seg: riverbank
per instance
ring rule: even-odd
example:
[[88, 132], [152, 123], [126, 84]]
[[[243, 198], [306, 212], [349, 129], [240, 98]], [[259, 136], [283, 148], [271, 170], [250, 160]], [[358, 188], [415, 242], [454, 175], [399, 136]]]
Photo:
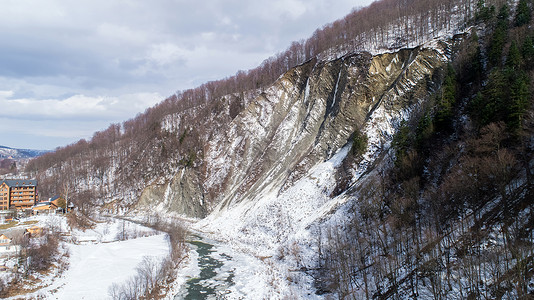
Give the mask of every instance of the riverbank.
[[230, 287], [234, 285], [233, 278], [235, 269], [227, 267], [228, 262], [232, 260], [231, 256], [225, 253], [219, 253], [214, 241], [205, 240], [198, 235], [192, 235], [188, 241], [191, 246], [190, 252], [195, 254], [195, 260], [190, 260], [191, 269], [196, 273], [184, 276], [186, 279], [178, 292], [173, 298], [177, 300], [186, 299], [201, 299], [213, 296], [219, 298], [228, 293]]
[[70, 230], [64, 216], [38, 216], [38, 224], [53, 224], [63, 230], [61, 234], [60, 248], [64, 250], [60, 258], [61, 264], [67, 266], [64, 271], [58, 272], [54, 269], [42, 274], [35, 278], [33, 283], [28, 283], [27, 293], [7, 299], [110, 299], [109, 288], [113, 283], [121, 283], [127, 281], [129, 277], [136, 273], [138, 266], [147, 256], [156, 261], [166, 256], [170, 250], [169, 238], [166, 234], [141, 225], [126, 221], [108, 218], [101, 218], [95, 222], [93, 228], [84, 231], [76, 229]]
[[272, 267], [261, 259], [233, 248], [224, 242], [215, 240], [200, 232], [194, 231], [188, 241], [190, 245], [189, 260], [179, 274], [180, 287], [175, 295], [174, 300], [192, 299], [269, 299], [272, 284], [276, 284], [277, 273], [272, 272]]

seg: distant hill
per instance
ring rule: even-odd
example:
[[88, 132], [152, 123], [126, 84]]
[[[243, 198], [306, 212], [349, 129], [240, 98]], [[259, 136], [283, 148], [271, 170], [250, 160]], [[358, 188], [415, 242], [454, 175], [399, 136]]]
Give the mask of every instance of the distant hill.
[[0, 146], [0, 159], [10, 159], [17, 160], [36, 157], [48, 152], [50, 152], [46, 150], [42, 150], [20, 149], [16, 149], [4, 146]]

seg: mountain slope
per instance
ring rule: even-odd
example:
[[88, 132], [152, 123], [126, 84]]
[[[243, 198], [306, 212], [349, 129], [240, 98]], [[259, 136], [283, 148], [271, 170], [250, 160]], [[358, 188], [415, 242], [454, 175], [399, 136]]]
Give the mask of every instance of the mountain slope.
[[[372, 57], [368, 54], [358, 54], [327, 62], [311, 61], [283, 75], [274, 85], [250, 101], [249, 105], [226, 126], [215, 132], [205, 147], [203, 182], [202, 187], [205, 197], [194, 202], [180, 196], [192, 194], [195, 187], [184, 183], [181, 179], [189, 180], [190, 176], [177, 175], [172, 181], [146, 188], [139, 202], [142, 211], [161, 201], [171, 203], [181, 203], [188, 202], [201, 208], [204, 202], [217, 204], [217, 211], [243, 201], [249, 201], [269, 191], [280, 192], [283, 187], [288, 187], [312, 166], [329, 158], [348, 141], [354, 131], [363, 126], [379, 112], [392, 114], [398, 120], [392, 120], [391, 129], [411, 107], [429, 95], [428, 79], [448, 60], [441, 49], [417, 48]], [[172, 211], [174, 207], [168, 206], [163, 210]], [[180, 214], [190, 212], [177, 209]]]
[[[354, 52], [353, 41], [334, 45], [284, 72], [276, 80], [253, 89], [218, 92], [213, 85], [170, 98], [136, 118], [96, 134], [91, 141], [82, 141], [34, 161], [29, 167], [49, 189], [59, 189], [68, 180], [77, 190], [73, 193], [83, 208], [135, 215], [178, 215], [200, 219], [193, 228], [260, 258], [272, 270], [272, 281], [265, 297], [282, 298], [296, 294], [302, 298], [317, 293], [350, 299], [465, 298], [518, 298], [532, 295], [533, 269], [533, 188], [532, 181], [534, 121], [531, 96], [534, 60], [532, 20], [523, 21], [521, 7], [526, 6], [532, 16], [532, 2], [500, 1], [464, 1], [414, 1], [410, 4], [435, 4], [431, 12], [384, 22], [367, 33], [371, 52]], [[428, 14], [436, 18], [437, 30], [401, 45], [418, 42], [416, 47], [377, 48], [403, 38], [399, 23], [413, 25], [414, 20], [429, 20]], [[457, 12], [439, 20], [445, 6]], [[380, 1], [377, 5], [386, 4], [406, 2]]]
[[[338, 139], [331, 136], [329, 131], [340, 129], [352, 131], [368, 112], [363, 108], [355, 108], [357, 116], [344, 116], [346, 110], [337, 103], [347, 84], [344, 80], [350, 75], [356, 79], [360, 74], [337, 64], [341, 63], [356, 66], [355, 62], [337, 60], [344, 57], [362, 61], [356, 65], [364, 75], [367, 71], [365, 65], [365, 51], [374, 54], [398, 51], [405, 46], [413, 49], [437, 37], [449, 38], [455, 33], [464, 32], [474, 12], [475, 3], [465, 0], [400, 2], [396, 0], [381, 0], [364, 9], [356, 10], [343, 19], [327, 25], [304, 42], [294, 43], [286, 52], [267, 60], [257, 68], [223, 80], [207, 83], [197, 88], [174, 95], [142, 114], [121, 124], [112, 124], [108, 129], [96, 133], [90, 141], [81, 140], [29, 164], [27, 170], [40, 178], [42, 190], [52, 193], [61, 189], [61, 181], [68, 180], [89, 198], [95, 198], [121, 209], [130, 209], [145, 191], [144, 199], [152, 193], [161, 198], [166, 189], [161, 186], [171, 182], [184, 186], [183, 192], [176, 192], [191, 201], [171, 201], [174, 211], [184, 211], [187, 215], [206, 216], [218, 203], [226, 175], [219, 178], [209, 178], [208, 187], [202, 185], [214, 166], [208, 165], [206, 151], [213, 140], [229, 132], [232, 122], [263, 94], [267, 96], [267, 101], [276, 101], [275, 96], [287, 81], [290, 90], [283, 92], [294, 101], [295, 96], [302, 97], [305, 85], [304, 77], [311, 76], [311, 92], [317, 92], [323, 99], [306, 104], [323, 105], [326, 110], [325, 128], [320, 128], [321, 149], [315, 149], [313, 160], [331, 156], [338, 146], [345, 144], [346, 132]], [[229, 185], [242, 190], [233, 190], [233, 194], [241, 194], [258, 179], [254, 174], [241, 183], [234, 182]], [[355, 124], [335, 124], [337, 114], [348, 120], [352, 118]], [[368, 98], [362, 107], [379, 100], [382, 95], [363, 95]], [[265, 153], [262, 158], [268, 161], [278, 155], [277, 151]], [[349, 89], [368, 94], [376, 91], [358, 91], [357, 82], [353, 80]], [[279, 109], [276, 105], [265, 106], [260, 102], [255, 109]], [[281, 121], [273, 119], [268, 126], [278, 126]], [[299, 171], [289, 170], [295, 178], [299, 178]], [[310, 147], [309, 140], [297, 147]], [[253, 145], [261, 148], [268, 140]], [[402, 63], [407, 63], [411, 58], [403, 57]], [[279, 117], [283, 119], [288, 111], [284, 111]], [[265, 133], [275, 134], [270, 127]], [[297, 157], [296, 165], [305, 157]], [[334, 140], [333, 146], [323, 144]], [[320, 81], [313, 82], [317, 76], [321, 76]], [[177, 181], [185, 176], [187, 182]], [[260, 169], [255, 167], [249, 170], [256, 172]], [[46, 169], [49, 176], [41, 176]], [[340, 88], [337, 95], [335, 86]], [[150, 186], [157, 189], [145, 189]]]
[[13, 160], [24, 159], [33, 158], [41, 155], [48, 152], [49, 151], [40, 150], [20, 149], [16, 149], [3, 146], [0, 146], [0, 159], [15, 159]]

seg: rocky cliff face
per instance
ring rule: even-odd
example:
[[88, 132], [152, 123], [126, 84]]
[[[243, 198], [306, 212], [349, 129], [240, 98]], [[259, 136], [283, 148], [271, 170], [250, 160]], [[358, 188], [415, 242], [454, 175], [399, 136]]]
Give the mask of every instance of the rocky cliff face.
[[446, 55], [448, 44], [443, 43], [430, 47], [421, 47], [373, 56], [366, 52], [349, 55], [330, 61], [309, 61], [282, 75], [272, 86], [258, 93], [252, 93], [245, 99], [243, 108], [230, 122], [222, 123], [205, 138], [204, 153], [200, 167], [182, 169], [170, 180], [164, 178], [145, 188], [138, 203], [138, 208], [143, 209], [157, 205], [160, 209], [194, 217], [204, 217], [208, 214], [230, 208], [241, 202], [251, 201], [259, 195], [278, 194], [289, 188], [315, 165], [330, 158], [349, 141], [355, 130], [365, 130], [370, 136], [369, 150], [364, 161], [369, 162], [384, 148], [391, 136], [391, 130], [416, 106], [429, 96], [433, 78], [448, 60]]

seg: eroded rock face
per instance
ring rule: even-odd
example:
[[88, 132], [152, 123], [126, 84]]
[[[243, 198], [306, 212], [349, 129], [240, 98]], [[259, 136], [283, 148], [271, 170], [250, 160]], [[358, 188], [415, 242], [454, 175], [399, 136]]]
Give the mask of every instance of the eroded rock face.
[[428, 96], [429, 90], [427, 85], [435, 72], [443, 67], [448, 60], [441, 50], [415, 48], [374, 56], [367, 53], [360, 53], [325, 62], [310, 61], [291, 70], [279, 78], [272, 86], [253, 98], [242, 100], [248, 105], [228, 123], [215, 130], [206, 140], [202, 167], [193, 170], [183, 169], [171, 179], [160, 185], [155, 184], [145, 189], [138, 203], [139, 207], [159, 205], [164, 209], [193, 217], [203, 217], [210, 212], [224, 209], [242, 201], [251, 201], [258, 194], [278, 193], [291, 185], [313, 166], [329, 158], [347, 142], [355, 130], [364, 126], [372, 112], [378, 108], [386, 110], [396, 110], [404, 108]]
[[141, 207], [146, 207], [159, 206], [159, 211], [164, 211], [177, 212], [184, 215], [198, 217], [204, 217], [207, 211], [204, 202], [204, 194], [201, 188], [202, 186], [199, 181], [198, 176], [194, 170], [190, 169], [183, 169], [169, 181], [163, 184], [154, 184], [146, 188], [141, 195], [138, 204]]

